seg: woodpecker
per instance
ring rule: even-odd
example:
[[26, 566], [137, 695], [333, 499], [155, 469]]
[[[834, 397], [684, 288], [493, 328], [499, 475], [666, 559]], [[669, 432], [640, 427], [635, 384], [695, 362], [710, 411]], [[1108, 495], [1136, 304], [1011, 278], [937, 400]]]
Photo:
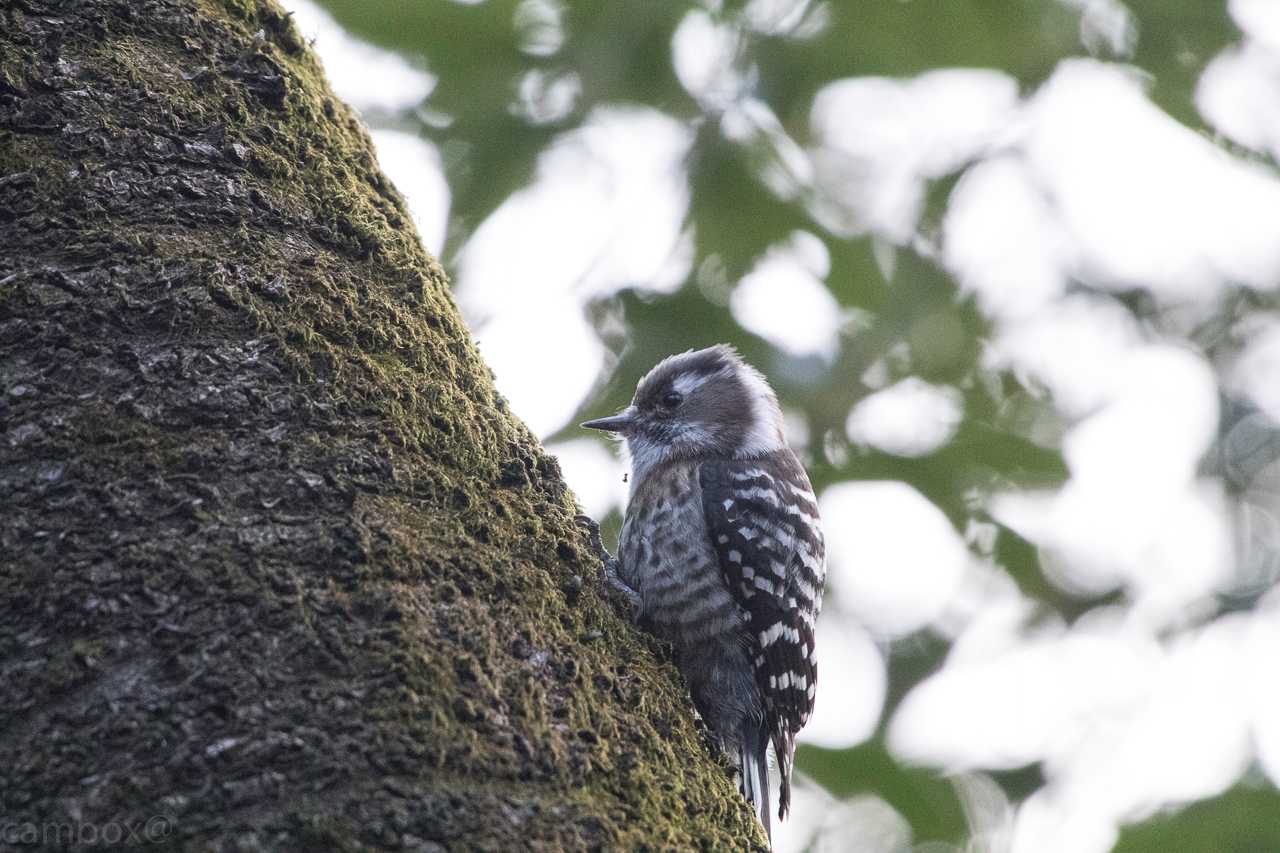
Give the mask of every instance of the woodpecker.
[[631, 465], [630, 494], [615, 564], [605, 566], [607, 579], [631, 604], [634, 616], [670, 644], [699, 714], [737, 766], [742, 794], [751, 803], [771, 843], [767, 750], [772, 746], [780, 776], [778, 818], [788, 814], [795, 737], [813, 710], [816, 684], [815, 622], [820, 609], [825, 573], [824, 541], [815, 497], [805, 470], [785, 441], [779, 404], [765, 378], [726, 344], [667, 357], [640, 380], [630, 405], [615, 416], [589, 421], [581, 426], [611, 432], [623, 437]]

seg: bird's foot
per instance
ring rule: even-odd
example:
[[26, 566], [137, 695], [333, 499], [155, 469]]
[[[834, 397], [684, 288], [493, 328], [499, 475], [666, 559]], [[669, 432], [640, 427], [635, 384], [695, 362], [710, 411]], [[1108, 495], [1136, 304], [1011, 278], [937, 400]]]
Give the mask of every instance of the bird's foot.
[[593, 550], [602, 562], [602, 577], [611, 596], [621, 600], [627, 607], [631, 619], [634, 623], [639, 620], [641, 605], [639, 593], [621, 579], [618, 572], [619, 564], [618, 559], [610, 554], [602, 543], [599, 525], [595, 520], [585, 515], [577, 515], [574, 521], [584, 529]]

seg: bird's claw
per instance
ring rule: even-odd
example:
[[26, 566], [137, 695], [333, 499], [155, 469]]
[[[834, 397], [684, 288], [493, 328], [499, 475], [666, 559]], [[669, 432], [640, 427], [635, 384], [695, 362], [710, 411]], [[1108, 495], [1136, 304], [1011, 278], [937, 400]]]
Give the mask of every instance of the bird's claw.
[[621, 600], [626, 605], [632, 622], [638, 622], [641, 611], [641, 601], [638, 592], [621, 579], [618, 572], [618, 559], [610, 554], [602, 543], [599, 525], [595, 520], [585, 515], [575, 516], [575, 522], [584, 529], [593, 550], [602, 562], [602, 577], [611, 596]]
[[588, 537], [589, 544], [594, 552], [602, 561], [607, 562], [613, 558], [605, 548], [602, 542], [599, 524], [589, 516], [581, 514], [575, 517], [575, 523], [584, 529]]

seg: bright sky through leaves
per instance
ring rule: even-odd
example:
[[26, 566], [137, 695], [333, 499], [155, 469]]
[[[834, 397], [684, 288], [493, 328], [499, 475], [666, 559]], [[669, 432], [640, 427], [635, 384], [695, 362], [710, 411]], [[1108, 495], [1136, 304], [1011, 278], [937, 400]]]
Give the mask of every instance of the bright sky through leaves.
[[464, 313], [511, 407], [553, 447], [585, 509], [615, 525], [626, 491], [615, 450], [571, 425], [624, 405], [637, 377], [663, 354], [729, 339], [774, 380], [817, 485], [829, 534], [831, 579], [820, 644], [818, 709], [802, 740], [795, 817], [774, 834], [780, 849], [891, 851], [927, 841], [1017, 853], [1166, 850], [1176, 836], [1181, 850], [1280, 849], [1280, 690], [1270, 672], [1280, 649], [1280, 326], [1280, 4], [1267, 0], [1032, 0], [995, 18], [982, 2], [846, 4], [797, 0], [654, 4], [492, 0], [478, 4], [287, 0], [338, 90], [371, 123], [382, 166], [408, 200], [423, 239], [449, 268]]

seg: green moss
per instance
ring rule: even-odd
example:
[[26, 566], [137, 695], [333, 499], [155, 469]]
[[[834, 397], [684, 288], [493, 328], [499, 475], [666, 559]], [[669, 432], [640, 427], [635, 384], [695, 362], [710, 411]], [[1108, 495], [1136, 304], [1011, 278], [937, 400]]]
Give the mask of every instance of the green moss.
[[[41, 251], [87, 277], [62, 316], [46, 311], [35, 286], [16, 281], [5, 303], [40, 320], [49, 362], [74, 365], [57, 383], [66, 409], [48, 420], [43, 457], [74, 460], [74, 490], [28, 497], [29, 526], [15, 533], [34, 562], [0, 577], [0, 598], [31, 602], [0, 641], [40, 631], [46, 611], [62, 618], [46, 681], [15, 679], [12, 694], [44, 697], [94, 684], [101, 694], [79, 704], [84, 726], [37, 721], [49, 749], [100, 724], [104, 700], [122, 731], [100, 758], [42, 762], [26, 789], [56, 792], [98, 773], [128, 802], [111, 816], [155, 807], [146, 797], [189, 797], [188, 826], [283, 835], [301, 849], [391, 848], [409, 836], [444, 840], [466, 849], [575, 848], [740, 849], [760, 831], [726, 775], [702, 744], [684, 688], [654, 642], [620, 619], [596, 580], [599, 571], [555, 462], [508, 410], [461, 322], [439, 265], [423, 252], [402, 198], [378, 171], [366, 129], [327, 90], [318, 63], [274, 2], [146, 0], [149, 8], [96, 29], [78, 17], [62, 48], [66, 56], [100, 74], [101, 90], [73, 105], [90, 133], [68, 140], [27, 139], [0, 155], [37, 170], [59, 215], [83, 221]], [[126, 205], [103, 176], [114, 171], [135, 181]], [[73, 529], [63, 542], [30, 530]], [[117, 15], [118, 4], [91, 5], [95, 14]]]
[[365, 846], [352, 840], [359, 834], [349, 820], [338, 816], [312, 813], [300, 818], [297, 836], [299, 842], [306, 845], [314, 845], [314, 849], [328, 850], [337, 853], [352, 853], [369, 849]]

